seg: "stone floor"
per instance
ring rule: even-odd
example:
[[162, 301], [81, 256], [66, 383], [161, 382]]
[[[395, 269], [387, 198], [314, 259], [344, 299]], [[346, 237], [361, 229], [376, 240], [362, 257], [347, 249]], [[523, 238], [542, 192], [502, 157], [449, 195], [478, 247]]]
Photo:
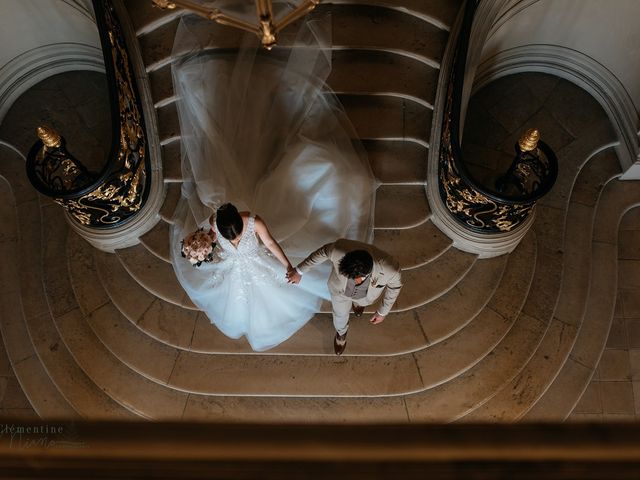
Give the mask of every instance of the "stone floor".
[[[0, 140], [14, 147], [25, 157], [37, 139], [35, 128], [40, 125], [45, 124], [52, 126], [67, 140], [67, 149], [90, 169], [98, 170], [104, 162], [110, 145], [111, 133], [110, 111], [108, 106], [106, 77], [102, 74], [90, 71], [75, 71], [55, 75], [42, 81], [18, 98], [0, 124]], [[0, 415], [12, 418], [31, 418], [37, 416], [21, 388], [8, 359], [4, 342], [0, 346]], [[5, 155], [13, 152], [3, 152], [0, 146], [0, 162]]]
[[90, 170], [97, 171], [102, 167], [109, 152], [112, 125], [108, 99], [108, 92], [105, 74], [89, 71], [73, 71], [55, 75], [43, 80], [17, 99], [0, 123], [0, 139], [12, 145], [25, 156], [33, 144], [37, 141], [36, 128], [41, 125], [49, 125], [65, 138], [67, 150]]
[[507, 170], [514, 158], [515, 144], [525, 131], [531, 128], [537, 128], [541, 133], [541, 140], [548, 144], [557, 154], [581, 134], [589, 129], [602, 115], [602, 109], [587, 93], [569, 82], [550, 75], [534, 73], [529, 73], [504, 77], [493, 82], [473, 94], [468, 107], [463, 143], [464, 157], [468, 170], [479, 184], [492, 187], [495, 179]]
[[603, 420], [610, 421], [640, 420], [640, 208], [636, 208], [624, 215], [619, 232], [619, 262], [618, 293], [615, 314], [605, 349], [594, 378], [569, 419], [578, 420], [599, 421]]
[[[551, 146], [562, 163], [562, 149], [590, 127], [592, 122], [601, 114], [599, 105], [585, 92], [571, 83], [553, 76], [536, 73], [527, 73], [503, 77], [474, 93], [469, 104], [463, 144], [463, 154], [469, 171], [475, 180], [484, 185], [492, 186], [495, 179], [507, 170], [513, 159], [515, 142], [528, 128], [537, 128], [541, 133], [541, 139]], [[640, 208], [635, 208], [624, 216], [619, 229], [618, 246], [618, 292], [614, 318], [605, 349], [593, 379], [569, 418], [573, 420], [602, 421], [640, 420]]]

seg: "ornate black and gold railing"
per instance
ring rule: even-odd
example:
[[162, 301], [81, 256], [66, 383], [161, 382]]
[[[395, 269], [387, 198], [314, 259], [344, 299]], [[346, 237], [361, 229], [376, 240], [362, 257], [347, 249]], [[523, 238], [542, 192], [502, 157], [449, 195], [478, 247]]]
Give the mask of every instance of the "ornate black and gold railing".
[[460, 145], [460, 122], [466, 61], [472, 22], [479, 0], [468, 0], [455, 52], [444, 104], [438, 163], [439, 194], [449, 213], [466, 228], [478, 233], [492, 234], [511, 232], [524, 222], [532, 213], [537, 200], [550, 191], [556, 180], [558, 169], [556, 157], [550, 147], [538, 139], [538, 131], [529, 131], [516, 145], [516, 155], [510, 168], [498, 180], [493, 188], [478, 184], [469, 173], [465, 165]]
[[141, 103], [122, 29], [111, 0], [92, 0], [102, 46], [111, 107], [112, 131], [112, 143], [109, 154], [101, 170], [96, 172], [89, 171], [66, 148], [65, 140], [54, 130], [44, 126], [38, 129], [39, 139], [33, 146], [28, 154], [26, 164], [27, 174], [32, 185], [42, 194], [50, 197], [65, 208], [71, 217], [81, 225], [103, 229], [118, 226], [130, 219], [141, 209], [147, 196], [150, 177], [147, 140]]

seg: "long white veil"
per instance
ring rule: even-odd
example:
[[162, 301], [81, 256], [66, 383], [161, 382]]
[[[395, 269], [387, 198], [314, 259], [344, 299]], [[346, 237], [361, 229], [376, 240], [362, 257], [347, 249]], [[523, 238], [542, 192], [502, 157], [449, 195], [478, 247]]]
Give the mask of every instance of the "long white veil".
[[[293, 26], [289, 38], [281, 37], [280, 41], [290, 47], [277, 47], [269, 52], [262, 49], [254, 36], [246, 34], [240, 49], [210, 48], [211, 39], [205, 21], [192, 15], [183, 17], [176, 34], [172, 72], [180, 122], [182, 146], [182, 197], [176, 209], [171, 230], [172, 260], [178, 279], [197, 306], [206, 294], [206, 281], [211, 272], [211, 263], [195, 269], [180, 256], [180, 240], [198, 227], [207, 225], [209, 216], [221, 203], [232, 202], [241, 210], [248, 210], [261, 216], [294, 264], [319, 246], [341, 237], [372, 241], [374, 201], [376, 184], [365, 154], [337, 97], [324, 85], [331, 69], [331, 20], [328, 14], [316, 14], [308, 17], [297, 31]], [[288, 8], [284, 2], [276, 8]]]

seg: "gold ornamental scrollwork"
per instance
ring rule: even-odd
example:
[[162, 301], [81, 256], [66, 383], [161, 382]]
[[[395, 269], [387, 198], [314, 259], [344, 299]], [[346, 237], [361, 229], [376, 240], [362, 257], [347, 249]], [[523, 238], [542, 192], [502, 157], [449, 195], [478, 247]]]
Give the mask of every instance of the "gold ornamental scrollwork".
[[51, 197], [66, 209], [70, 216], [81, 225], [105, 229], [119, 224], [134, 216], [142, 207], [149, 178], [147, 172], [147, 143], [141, 106], [136, 87], [131, 63], [121, 28], [110, 0], [94, 0], [94, 7], [100, 32], [112, 102], [117, 102], [114, 137], [116, 141], [112, 149], [112, 155], [101, 172], [88, 172], [85, 167], [66, 150], [64, 138], [51, 127], [41, 126], [36, 130], [40, 140], [32, 149], [27, 160], [27, 173], [33, 185], [42, 193]]
[[[495, 198], [491, 198], [478, 190], [472, 183], [464, 179], [458, 169], [458, 164], [461, 160], [454, 155], [454, 149], [452, 143], [452, 123], [454, 116], [454, 91], [456, 67], [454, 59], [454, 66], [448, 86], [443, 118], [439, 157], [439, 189], [441, 197], [451, 215], [458, 221], [471, 230], [487, 234], [510, 232], [525, 221], [533, 211], [536, 202], [513, 203], [501, 201]], [[535, 149], [539, 135], [537, 131], [530, 131], [522, 140], [526, 148]]]

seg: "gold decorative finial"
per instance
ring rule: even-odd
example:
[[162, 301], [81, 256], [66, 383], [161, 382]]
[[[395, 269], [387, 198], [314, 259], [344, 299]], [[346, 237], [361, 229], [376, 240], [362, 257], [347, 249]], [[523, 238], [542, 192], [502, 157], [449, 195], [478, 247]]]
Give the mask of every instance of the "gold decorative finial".
[[42, 126], [38, 126], [36, 130], [38, 136], [45, 146], [52, 148], [56, 148], [61, 146], [62, 139], [60, 135], [51, 127], [44, 125]]
[[535, 150], [540, 137], [540, 132], [536, 129], [530, 129], [525, 132], [525, 134], [519, 139], [518, 144], [522, 152], [526, 152]]

